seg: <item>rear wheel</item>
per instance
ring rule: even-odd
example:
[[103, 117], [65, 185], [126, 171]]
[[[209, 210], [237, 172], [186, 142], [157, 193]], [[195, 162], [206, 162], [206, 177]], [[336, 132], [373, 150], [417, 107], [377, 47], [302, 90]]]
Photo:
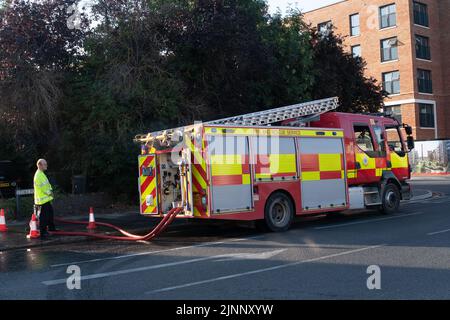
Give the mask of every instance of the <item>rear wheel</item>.
[[265, 223], [268, 229], [274, 232], [280, 232], [287, 231], [292, 223], [294, 216], [294, 206], [289, 196], [285, 194], [280, 192], [276, 192], [267, 200], [265, 208]]
[[398, 188], [395, 184], [391, 183], [388, 183], [385, 187], [383, 191], [382, 197], [382, 201], [381, 212], [385, 214], [392, 214], [398, 211], [400, 204], [401, 197], [400, 192]]

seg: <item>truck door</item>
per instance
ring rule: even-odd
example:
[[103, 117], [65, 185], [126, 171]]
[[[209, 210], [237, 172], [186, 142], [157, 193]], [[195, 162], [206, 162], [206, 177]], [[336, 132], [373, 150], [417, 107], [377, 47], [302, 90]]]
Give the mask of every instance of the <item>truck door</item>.
[[251, 179], [250, 175], [249, 146], [248, 138], [244, 136], [216, 135], [208, 136], [208, 155], [210, 163], [211, 181], [211, 199], [212, 213], [217, 214], [229, 212], [236, 212], [250, 210], [253, 208], [253, 201]]
[[138, 157], [139, 171], [139, 175], [138, 182], [139, 186], [140, 204], [140, 213], [144, 215], [157, 214], [159, 213], [158, 208], [157, 182], [156, 161], [156, 154], [148, 154], [146, 155], [141, 155]]
[[301, 193], [302, 209], [304, 212], [311, 211], [321, 211], [339, 208], [345, 208], [347, 204], [347, 192], [346, 173], [343, 138], [335, 137], [303, 137], [298, 139], [301, 174]]
[[355, 167], [357, 171], [356, 178], [356, 184], [374, 183], [379, 181], [383, 171], [387, 168], [385, 145], [382, 128], [378, 125], [372, 119], [371, 123], [358, 122], [353, 124], [354, 140]]
[[391, 166], [392, 171], [399, 181], [404, 181], [405, 179], [409, 179], [410, 174], [409, 171], [409, 166], [408, 157], [405, 146], [402, 140], [401, 130], [398, 126], [392, 125], [385, 125], [388, 149], [388, 156]]

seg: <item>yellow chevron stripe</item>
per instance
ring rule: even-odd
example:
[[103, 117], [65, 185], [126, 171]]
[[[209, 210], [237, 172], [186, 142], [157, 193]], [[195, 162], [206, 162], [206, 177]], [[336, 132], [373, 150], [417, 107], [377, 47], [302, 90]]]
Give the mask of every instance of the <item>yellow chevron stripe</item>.
[[[186, 139], [187, 143], [186, 144], [191, 151], [197, 164], [201, 166], [204, 172], [206, 173], [206, 162], [202, 155], [189, 138]], [[192, 178], [196, 180], [200, 185], [203, 189], [207, 190], [207, 183], [202, 176], [195, 166], [192, 164], [191, 169], [192, 167]], [[192, 210], [194, 217], [202, 217], [200, 212], [194, 204]], [[196, 186], [192, 182], [192, 188], [198, 192], [202, 190], [197, 190]], [[206, 141], [202, 140], [202, 147], [204, 151], [205, 146], [205, 142]], [[205, 215], [209, 216], [208, 208], [206, 206]]]
[[198, 171], [194, 166], [192, 172], [194, 177], [199, 183], [202, 187], [202, 188], [206, 189], [207, 188], [207, 184], [206, 182]]
[[[141, 195], [141, 205], [145, 204], [146, 200], [146, 197], [151, 194], [156, 187], [156, 179], [155, 177], [151, 183], [150, 183], [146, 189]], [[157, 206], [157, 198], [155, 197], [153, 206], [148, 206], [144, 213], [151, 213]], [[141, 182], [142, 183], [144, 179], [142, 179]]]
[[194, 156], [195, 161], [199, 164], [203, 164], [204, 163], [204, 159], [203, 158], [199, 152], [197, 148], [195, 148], [195, 146], [190, 139], [190, 138], [187, 137], [185, 138], [186, 144], [193, 154]]

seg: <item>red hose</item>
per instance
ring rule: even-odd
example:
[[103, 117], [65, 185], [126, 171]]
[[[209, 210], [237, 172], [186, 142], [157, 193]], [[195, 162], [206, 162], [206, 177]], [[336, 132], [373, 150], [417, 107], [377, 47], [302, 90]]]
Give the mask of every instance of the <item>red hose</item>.
[[[129, 233], [122, 229], [114, 225], [107, 223], [100, 222], [96, 222], [95, 221], [96, 225], [107, 227], [114, 229], [118, 231], [124, 235], [130, 237], [141, 237], [138, 235], [136, 235]], [[80, 224], [85, 225], [89, 224], [89, 222], [83, 221], [65, 220], [65, 219], [58, 218], [53, 219], [57, 222], [69, 224]]]
[[[101, 239], [107, 239], [129, 241], [146, 241], [150, 240], [154, 238], [164, 231], [171, 223], [175, 218], [177, 214], [181, 212], [184, 208], [173, 208], [168, 212], [154, 229], [147, 234], [142, 236], [136, 235], [129, 233], [118, 227], [108, 223], [96, 222], [96, 224], [103, 226], [112, 228], [120, 232], [126, 236], [111, 236], [107, 235], [95, 234], [87, 232], [67, 232], [63, 231], [51, 232], [49, 233], [57, 235], [76, 236], [87, 236], [96, 238]], [[61, 219], [54, 219], [62, 223], [79, 224], [88, 224], [88, 222], [80, 221], [73, 221]]]

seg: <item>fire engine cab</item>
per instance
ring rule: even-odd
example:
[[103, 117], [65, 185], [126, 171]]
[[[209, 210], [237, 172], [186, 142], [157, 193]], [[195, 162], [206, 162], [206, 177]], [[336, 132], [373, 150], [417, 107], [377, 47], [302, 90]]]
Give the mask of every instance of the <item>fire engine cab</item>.
[[415, 147], [411, 127], [400, 123], [389, 115], [357, 114], [333, 112], [338, 106], [338, 98], [328, 98], [239, 116], [136, 136], [135, 141], [141, 144], [141, 154], [139, 158], [139, 178], [140, 209], [142, 215], [161, 217], [176, 206], [184, 209], [176, 218], [260, 221], [273, 231], [286, 231], [296, 216], [315, 214], [331, 214], [350, 209], [376, 208], [387, 214], [397, 211], [401, 200], [410, 199], [410, 168], [407, 154]]

